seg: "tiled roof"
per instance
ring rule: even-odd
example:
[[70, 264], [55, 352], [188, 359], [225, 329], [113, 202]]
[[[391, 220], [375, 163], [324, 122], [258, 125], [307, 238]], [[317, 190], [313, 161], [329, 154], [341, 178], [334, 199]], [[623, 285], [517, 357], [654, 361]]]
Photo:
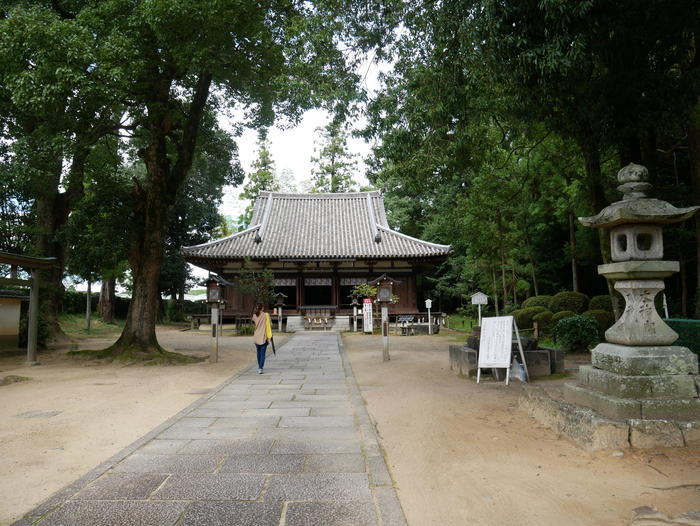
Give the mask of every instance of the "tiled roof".
[[344, 259], [429, 258], [444, 257], [450, 253], [452, 247], [426, 242], [391, 230], [388, 225], [382, 195], [377, 191], [367, 192], [318, 194], [291, 194], [262, 192], [256, 201], [250, 228], [231, 236], [200, 245], [182, 248], [185, 259], [192, 261], [212, 259], [220, 260], [249, 258], [254, 259]]

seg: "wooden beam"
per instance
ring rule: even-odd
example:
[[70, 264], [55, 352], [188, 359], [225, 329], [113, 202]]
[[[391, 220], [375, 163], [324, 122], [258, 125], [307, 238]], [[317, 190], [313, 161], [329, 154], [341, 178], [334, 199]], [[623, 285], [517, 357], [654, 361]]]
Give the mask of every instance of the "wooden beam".
[[0, 263], [16, 266], [28, 269], [37, 269], [46, 270], [51, 268], [57, 264], [57, 259], [54, 257], [44, 258], [25, 256], [8, 252], [0, 251]]
[[0, 285], [21, 286], [31, 286], [32, 282], [31, 279], [26, 280], [17, 278], [0, 278]]

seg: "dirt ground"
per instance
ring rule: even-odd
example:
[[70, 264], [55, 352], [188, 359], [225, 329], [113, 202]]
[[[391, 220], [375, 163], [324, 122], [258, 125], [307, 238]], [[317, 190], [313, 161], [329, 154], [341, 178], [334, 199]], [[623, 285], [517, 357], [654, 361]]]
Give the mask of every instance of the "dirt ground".
[[521, 385], [516, 381], [509, 386], [463, 379], [450, 370], [447, 350], [453, 335], [392, 337], [390, 343], [391, 362], [382, 363], [381, 337], [346, 333], [343, 338], [354, 372], [380, 436], [409, 524], [450, 526], [477, 525], [611, 525], [630, 524], [633, 509], [642, 506], [655, 506], [665, 514], [673, 515], [700, 508], [700, 449], [664, 449], [627, 451], [621, 456], [613, 456], [611, 451], [590, 454], [538, 424], [516, 406]]
[[[29, 377], [29, 381], [0, 386], [0, 526], [9, 524], [59, 490], [113, 455], [182, 409], [239, 370], [256, 361], [251, 336], [236, 337], [223, 336], [220, 340], [219, 363], [211, 364], [206, 362], [181, 366], [126, 366], [66, 357], [68, 346], [40, 355], [41, 366], [32, 367], [23, 366], [24, 357], [0, 358], [0, 376], [13, 375]], [[170, 327], [158, 327], [158, 340], [166, 349], [194, 355], [208, 356], [210, 339], [207, 331], [183, 331]], [[78, 348], [103, 349], [116, 340], [117, 334], [109, 338], [80, 340]], [[276, 334], [275, 341], [279, 346], [289, 336]], [[51, 411], [60, 412], [49, 417]]]

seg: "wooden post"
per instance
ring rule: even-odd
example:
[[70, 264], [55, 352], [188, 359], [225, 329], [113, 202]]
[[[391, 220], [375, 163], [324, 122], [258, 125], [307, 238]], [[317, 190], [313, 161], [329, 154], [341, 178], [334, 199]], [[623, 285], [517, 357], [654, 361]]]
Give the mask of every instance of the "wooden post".
[[388, 315], [388, 308], [386, 304], [387, 303], [383, 303], [381, 308], [382, 324], [382, 331], [383, 353], [383, 362], [390, 361], [388, 341], [389, 322]]
[[86, 314], [85, 327], [87, 332], [89, 333], [91, 328], [91, 282], [88, 278], [87, 283], [87, 291], [86, 310]]
[[31, 281], [28, 320], [28, 332], [27, 355], [26, 365], [38, 365], [37, 356], [38, 315], [39, 301], [39, 290], [40, 282], [38, 269], [31, 269]]
[[219, 312], [218, 304], [212, 304], [211, 311], [211, 324], [212, 328], [211, 335], [212, 339], [211, 343], [210, 356], [210, 362], [214, 363], [218, 362], [218, 338], [219, 334], [218, 330]]

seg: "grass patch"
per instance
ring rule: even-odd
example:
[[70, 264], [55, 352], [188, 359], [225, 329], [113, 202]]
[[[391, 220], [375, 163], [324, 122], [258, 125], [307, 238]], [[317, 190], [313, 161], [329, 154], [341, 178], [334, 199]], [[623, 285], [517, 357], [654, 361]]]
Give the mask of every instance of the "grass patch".
[[478, 319], [463, 315], [459, 314], [450, 314], [449, 317], [449, 328], [461, 332], [470, 332], [472, 326], [476, 326], [478, 323]]
[[92, 318], [91, 323], [91, 328], [89, 332], [85, 329], [85, 319], [84, 315], [66, 314], [59, 315], [59, 323], [64, 332], [70, 337], [74, 339], [85, 339], [93, 337], [106, 337], [120, 334], [124, 326], [124, 320], [117, 320], [112, 324], [105, 323], [99, 318]]

